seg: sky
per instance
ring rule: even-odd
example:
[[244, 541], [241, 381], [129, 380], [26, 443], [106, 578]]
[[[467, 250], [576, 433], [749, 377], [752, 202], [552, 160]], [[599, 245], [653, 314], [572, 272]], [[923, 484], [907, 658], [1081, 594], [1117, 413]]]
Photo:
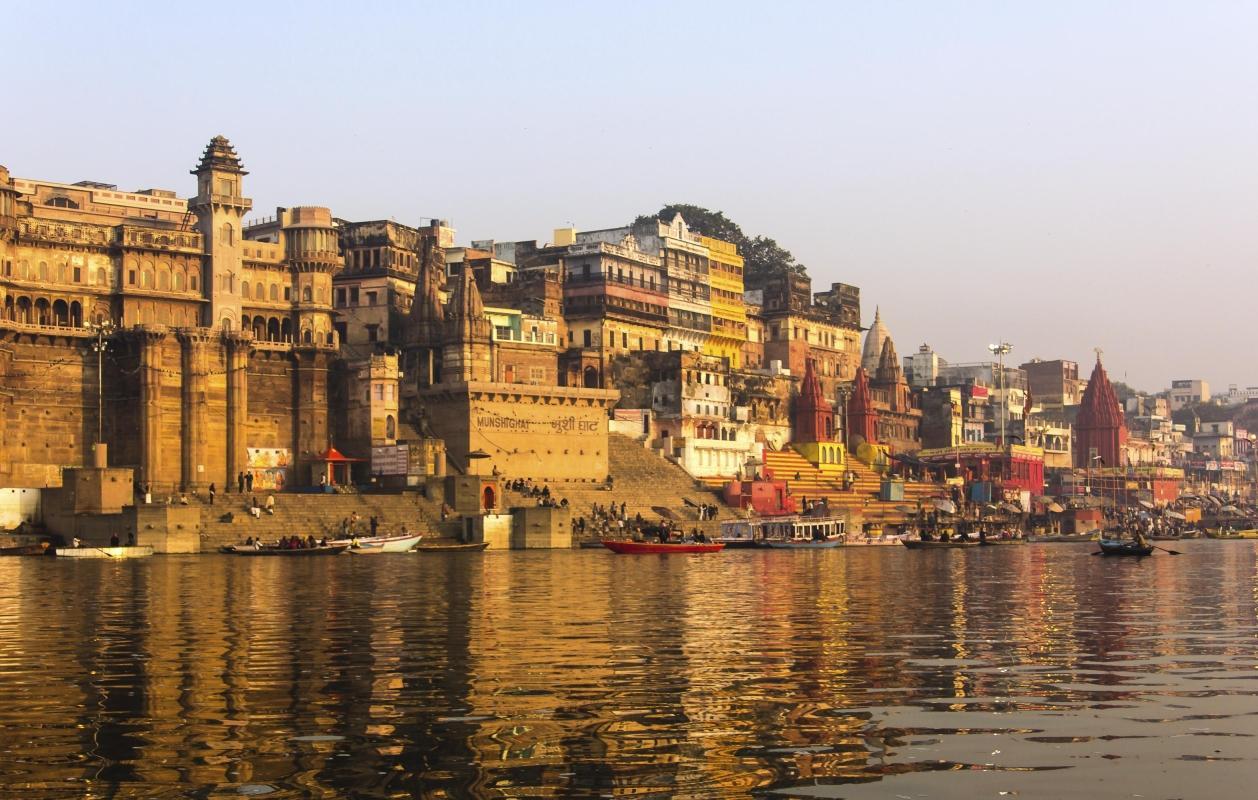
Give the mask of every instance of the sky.
[[861, 287], [866, 326], [879, 305], [901, 356], [927, 343], [953, 363], [985, 360], [988, 342], [1008, 341], [1016, 364], [1031, 357], [1076, 359], [1086, 375], [1099, 347], [1112, 378], [1155, 392], [1175, 378], [1206, 378], [1215, 391], [1258, 383], [1252, 349], [1258, 306], [1258, 46], [1258, 4], [1239, 2], [927, 2], [319, 3], [33, 3], [0, 0], [0, 74], [7, 76], [0, 159], [16, 176], [71, 182], [86, 179], [193, 194], [190, 170], [213, 134], [230, 137], [250, 173], [244, 188], [259, 215], [281, 206], [324, 205], [346, 219], [450, 220], [460, 239], [548, 240], [554, 227], [611, 228], [673, 201], [721, 209], [748, 233], [772, 236], [808, 267], [816, 291], [838, 280]]

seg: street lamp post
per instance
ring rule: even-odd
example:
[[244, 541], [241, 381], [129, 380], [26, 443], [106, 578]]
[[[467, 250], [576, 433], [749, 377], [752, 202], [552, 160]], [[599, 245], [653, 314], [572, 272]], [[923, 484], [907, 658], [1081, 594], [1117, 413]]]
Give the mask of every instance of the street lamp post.
[[1001, 398], [1000, 444], [1003, 449], [1006, 442], [1006, 422], [1008, 405], [1005, 384], [1005, 375], [1003, 365], [1003, 359], [1005, 355], [1011, 352], [1013, 346], [1005, 341], [998, 344], [990, 344], [989, 349], [998, 359], [999, 383]]
[[91, 346], [97, 357], [98, 411], [97, 417], [98, 427], [98, 434], [95, 446], [99, 447], [103, 442], [103, 356], [109, 345], [107, 338], [113, 334], [114, 328], [112, 320], [106, 319], [99, 322], [89, 322], [84, 325], [93, 332], [95, 338]]

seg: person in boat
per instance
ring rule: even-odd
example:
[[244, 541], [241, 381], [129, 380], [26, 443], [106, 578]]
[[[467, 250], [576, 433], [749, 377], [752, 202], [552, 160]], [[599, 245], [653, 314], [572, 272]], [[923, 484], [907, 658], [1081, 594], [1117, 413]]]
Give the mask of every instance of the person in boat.
[[72, 547], [77, 549], [82, 547], [82, 540], [76, 536], [72, 538]]
[[245, 545], [250, 547], [254, 545], [254, 540], [252, 536], [251, 536], [246, 539]]
[[328, 545], [328, 541], [325, 535], [320, 542], [320, 547], [327, 547]]
[[987, 540], [987, 533], [985, 529], [980, 529], [978, 537], [980, 544], [985, 544]]
[[316, 542], [315, 538], [313, 534], [309, 534], [306, 541], [307, 548], [312, 549], [316, 547]]
[[1148, 542], [1143, 532], [1137, 529], [1132, 540], [1138, 548], [1145, 548], [1148, 546]]

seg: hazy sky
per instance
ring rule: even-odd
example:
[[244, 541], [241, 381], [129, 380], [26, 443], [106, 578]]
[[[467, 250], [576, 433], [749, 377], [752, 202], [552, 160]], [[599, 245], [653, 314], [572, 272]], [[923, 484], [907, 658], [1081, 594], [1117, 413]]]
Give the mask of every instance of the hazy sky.
[[1205, 377], [1217, 392], [1229, 383], [1258, 384], [1253, 352], [1258, 324], [1258, 45], [1258, 3], [1134, 2], [603, 3], [257, 4], [2, 2], [0, 65], [5, 84], [0, 160], [17, 176], [193, 191], [190, 170], [211, 135], [228, 135], [251, 172], [245, 188], [260, 213], [281, 205], [318, 204], [345, 218], [450, 219], [460, 239], [548, 239], [553, 227], [597, 228], [621, 224], [673, 200], [722, 209], [748, 232], [773, 236], [809, 267], [816, 289], [838, 280], [861, 286], [867, 325], [879, 304], [902, 356], [926, 341], [951, 361], [980, 361], [1000, 337], [1014, 344], [1013, 359], [1070, 357], [1090, 371], [1093, 346], [1102, 346], [1111, 376], [1154, 391], [1176, 377]]

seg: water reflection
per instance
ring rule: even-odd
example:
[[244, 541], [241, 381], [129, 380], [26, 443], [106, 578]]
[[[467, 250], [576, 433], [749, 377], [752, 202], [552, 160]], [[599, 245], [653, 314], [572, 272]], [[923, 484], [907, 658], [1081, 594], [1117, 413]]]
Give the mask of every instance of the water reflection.
[[1191, 796], [1258, 776], [1248, 741], [1258, 734], [1255, 645], [1258, 628], [1258, 560], [1250, 543], [1178, 544], [1186, 555], [1137, 560], [1091, 558], [1089, 547], [1040, 546], [943, 553], [883, 549], [723, 554], [718, 557], [617, 557], [590, 551], [294, 560], [175, 557], [113, 563], [0, 558], [0, 785], [22, 796], [516, 797], [961, 796]]

